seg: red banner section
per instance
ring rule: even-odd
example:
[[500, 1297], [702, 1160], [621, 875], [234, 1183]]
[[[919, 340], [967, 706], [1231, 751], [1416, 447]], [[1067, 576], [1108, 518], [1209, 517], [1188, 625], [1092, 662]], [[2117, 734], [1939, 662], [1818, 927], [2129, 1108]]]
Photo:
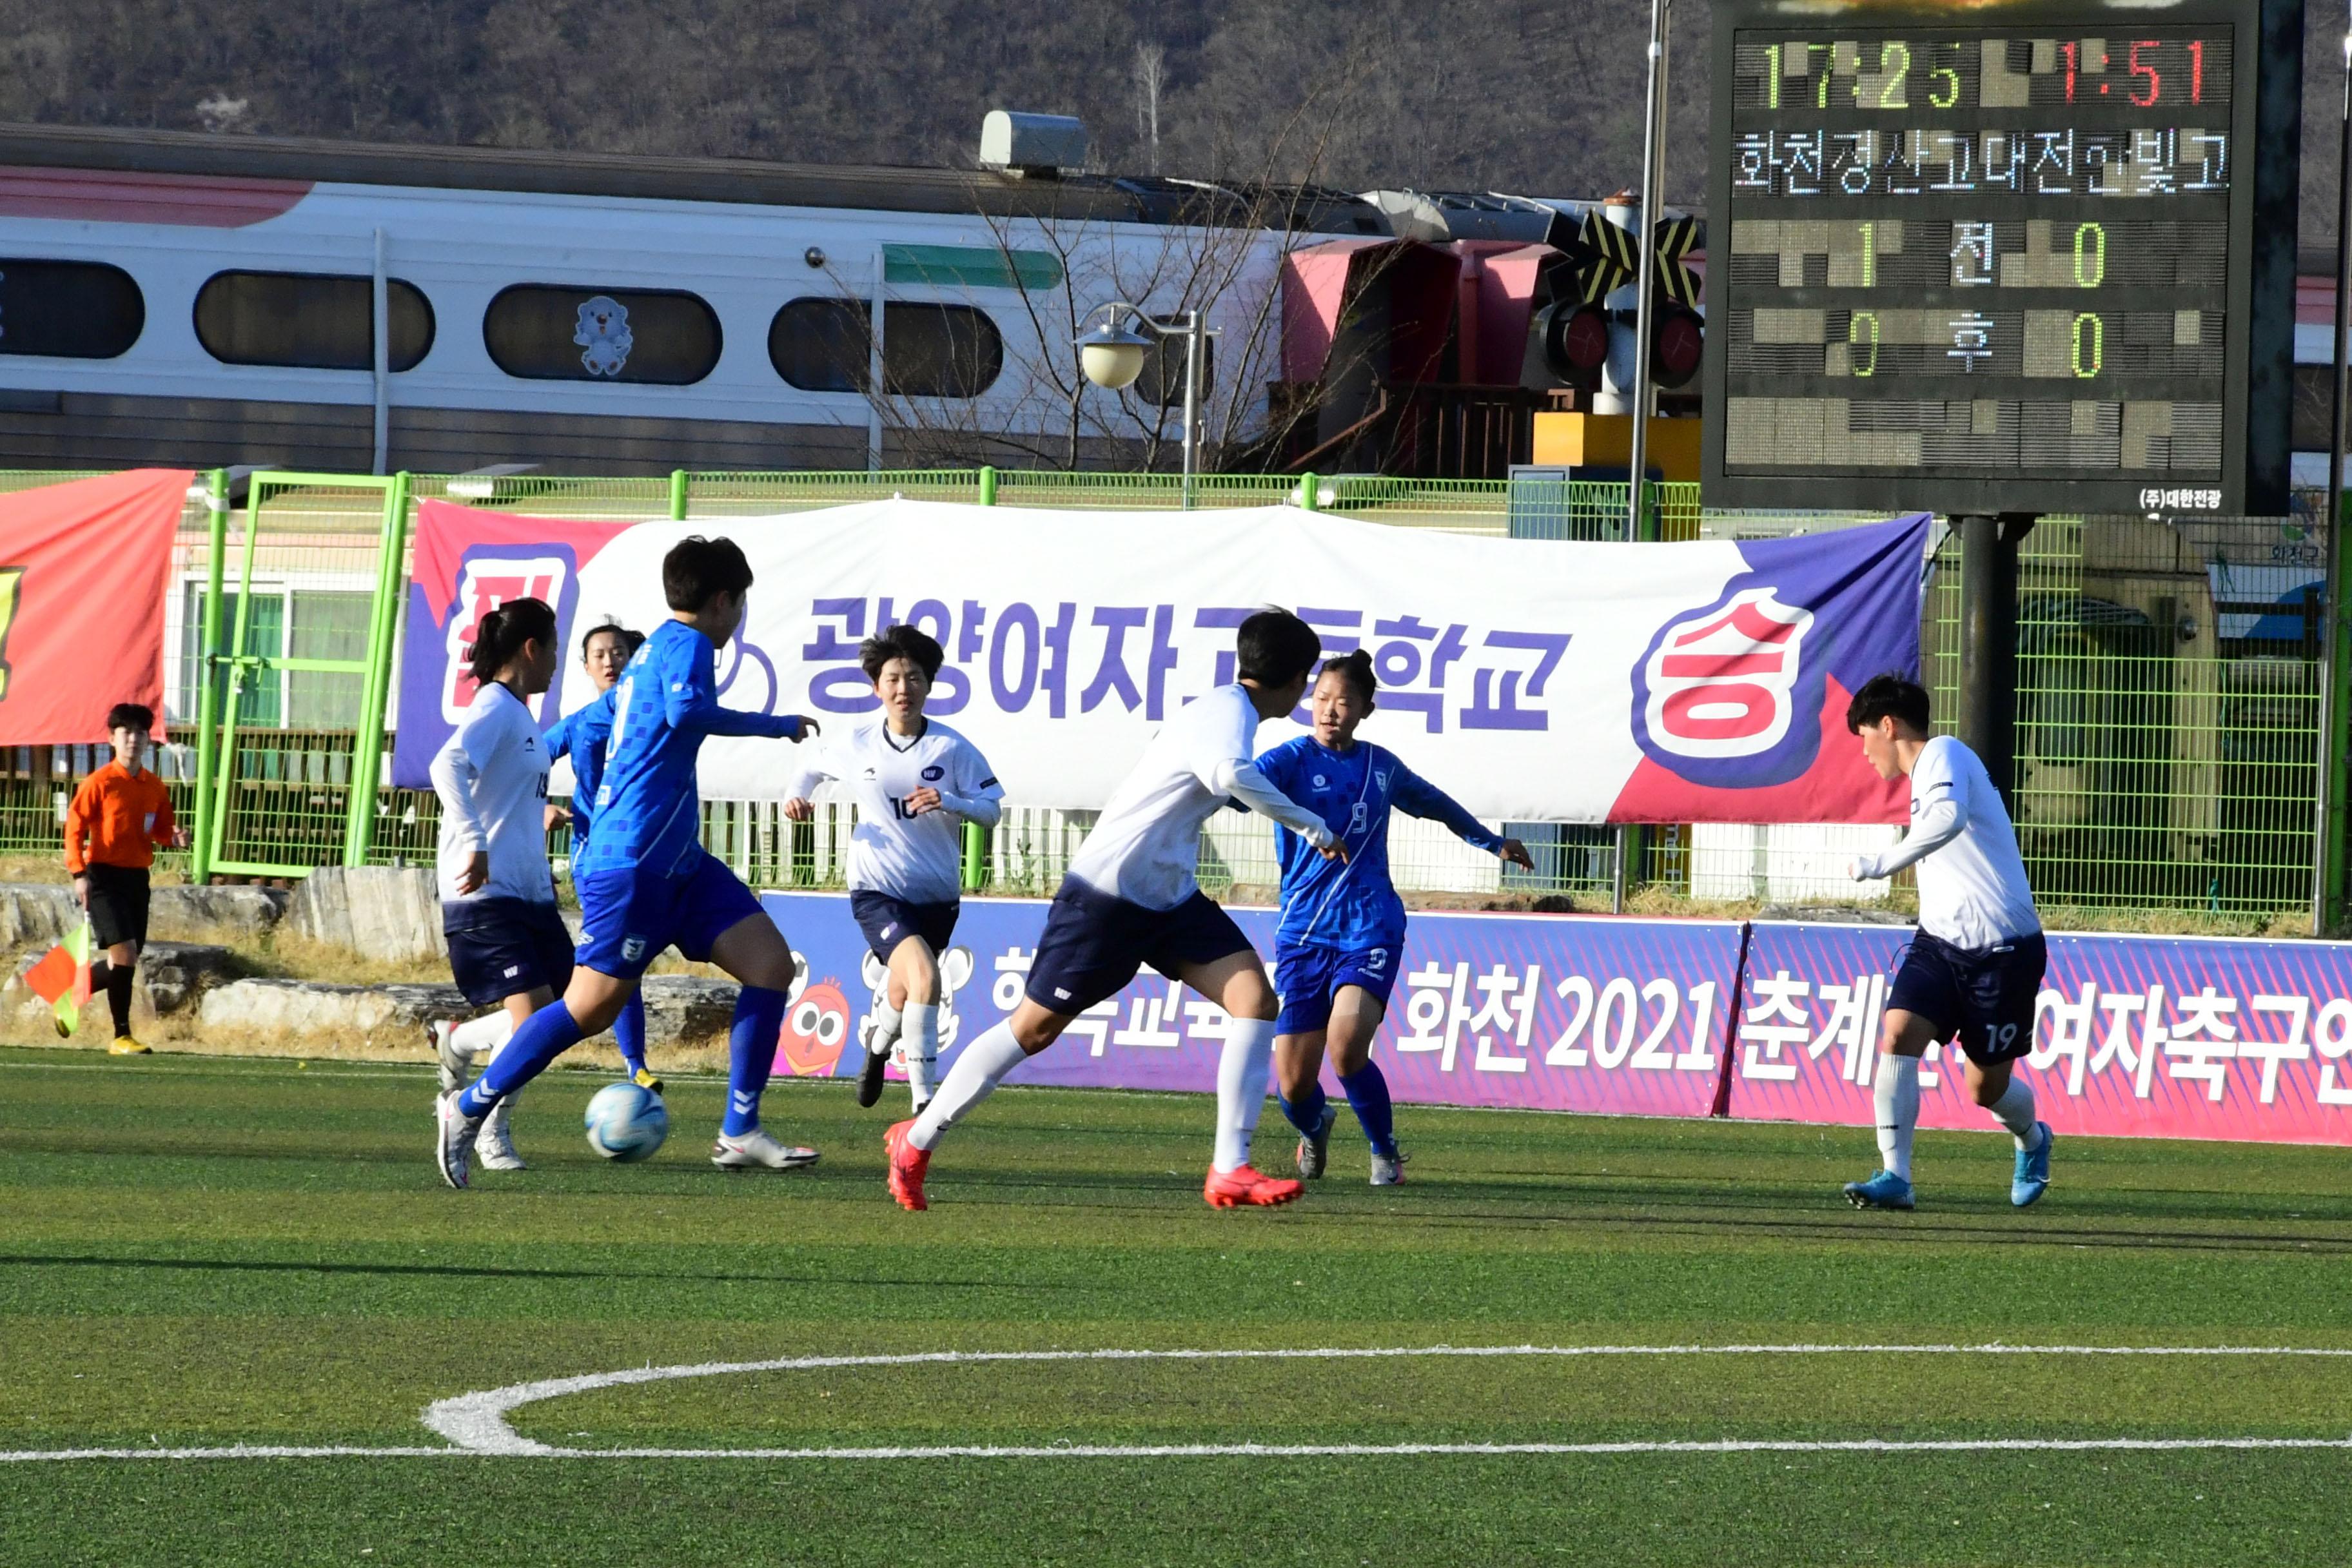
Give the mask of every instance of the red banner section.
[[145, 468], [0, 496], [0, 746], [103, 742], [107, 711], [115, 703], [131, 700], [152, 708], [163, 734], [164, 609], [173, 542], [193, 473]]

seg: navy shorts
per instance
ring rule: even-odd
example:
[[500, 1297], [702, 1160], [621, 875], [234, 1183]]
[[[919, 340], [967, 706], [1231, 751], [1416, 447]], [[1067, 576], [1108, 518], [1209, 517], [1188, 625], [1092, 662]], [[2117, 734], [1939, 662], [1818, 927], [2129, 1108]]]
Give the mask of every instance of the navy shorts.
[[1026, 996], [1052, 1012], [1066, 1016], [1076, 1015], [1121, 991], [1145, 964], [1171, 979], [1182, 966], [1209, 963], [1252, 948], [1229, 914], [1198, 889], [1172, 910], [1153, 910], [1107, 894], [1075, 878], [1066, 877], [1051, 904], [1026, 984]]
[[469, 1003], [478, 1006], [495, 1005], [509, 996], [545, 987], [560, 998], [569, 984], [574, 964], [573, 941], [556, 907], [517, 899], [495, 898], [443, 904], [443, 920], [453, 977]]
[[960, 902], [912, 903], [878, 891], [862, 890], [850, 893], [853, 914], [873, 953], [887, 965], [898, 945], [910, 936], [922, 938], [935, 955], [945, 951], [952, 936], [960, 913]]
[[1957, 1039], [1963, 1052], [1981, 1068], [2022, 1058], [2033, 1049], [2036, 1005], [2046, 965], [2046, 942], [2039, 931], [1981, 950], [1961, 949], [1922, 931], [1914, 935], [1890, 988], [1886, 1006], [1908, 1011], [1927, 1020], [1938, 1040]]
[[1307, 943], [1278, 948], [1275, 984], [1282, 1004], [1276, 1029], [1278, 1035], [1306, 1034], [1327, 1028], [1339, 991], [1350, 984], [1364, 989], [1385, 1009], [1394, 987], [1399, 953], [1393, 946], [1348, 950]]
[[757, 899], [724, 864], [705, 853], [680, 874], [666, 876], [631, 865], [600, 868], [575, 881], [583, 911], [583, 928], [577, 963], [601, 973], [618, 978], [636, 979], [666, 948], [674, 947], [689, 961], [705, 962], [719, 936], [746, 918], [764, 913]]

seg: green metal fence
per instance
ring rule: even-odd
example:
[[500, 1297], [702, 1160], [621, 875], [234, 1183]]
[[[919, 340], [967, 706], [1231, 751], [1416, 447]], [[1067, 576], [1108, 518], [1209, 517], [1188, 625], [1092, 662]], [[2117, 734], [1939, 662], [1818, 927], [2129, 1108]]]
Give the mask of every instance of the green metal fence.
[[[527, 474], [366, 477], [262, 473], [233, 512], [219, 475], [195, 486], [176, 544], [169, 633], [174, 639], [174, 748], [161, 765], [199, 835], [192, 873], [294, 878], [320, 864], [430, 861], [439, 813], [431, 793], [390, 788], [383, 732], [415, 504], [435, 499], [531, 515], [619, 521], [745, 518], [896, 496], [1006, 506], [1172, 510], [1183, 499], [1177, 476], [1030, 473], [987, 469], [675, 474], [666, 479], [566, 479]], [[2292, 519], [2165, 523], [2126, 519], [2047, 519], [2027, 538], [2021, 561], [2017, 813], [2021, 845], [2046, 904], [2234, 911], [2294, 910], [2311, 898], [2318, 748], [2318, 624], [2294, 596], [2298, 571], [2315, 575], [2316, 545]], [[1194, 481], [1198, 507], [1288, 505], [1389, 524], [1468, 532], [1623, 538], [1627, 485], [1571, 481], [1517, 500], [1505, 483], [1360, 476], [1206, 476]], [[1843, 860], [1882, 829], [1664, 827], [1633, 839], [1627, 880], [1696, 897], [1851, 896]], [[1510, 874], [1423, 824], [1399, 824], [1391, 856], [1402, 885], [1430, 892], [1604, 895], [1616, 876], [1617, 835], [1603, 828], [1529, 829], [1538, 872]], [[761, 803], [709, 802], [704, 829], [711, 848], [762, 885], [824, 886], [838, 882], [848, 820], [792, 825]], [[0, 754], [0, 853], [54, 854], [62, 799], [102, 753], [20, 747]], [[972, 848], [974, 878], [1002, 890], [1047, 892], [1091, 820], [1086, 815], [1019, 810]], [[1843, 525], [1858, 519], [1703, 512], [1695, 485], [1656, 485], [1642, 532], [1654, 538], [1750, 537]], [[1925, 677], [1948, 715], [1958, 690], [1958, 543], [1941, 543], [1922, 616]], [[1222, 886], [1257, 887], [1272, 880], [1271, 845], [1215, 833], [1203, 846], [1203, 877]], [[0, 493], [82, 476], [8, 472]]]

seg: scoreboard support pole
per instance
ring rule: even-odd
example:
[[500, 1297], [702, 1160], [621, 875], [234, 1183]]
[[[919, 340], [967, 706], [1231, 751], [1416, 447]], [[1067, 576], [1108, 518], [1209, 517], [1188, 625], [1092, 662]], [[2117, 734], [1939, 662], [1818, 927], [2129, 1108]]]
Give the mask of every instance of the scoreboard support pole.
[[2018, 547], [2036, 520], [2032, 514], [1964, 515], [1952, 520], [1962, 539], [1959, 701], [1957, 728], [1961, 741], [1976, 752], [2014, 817]]

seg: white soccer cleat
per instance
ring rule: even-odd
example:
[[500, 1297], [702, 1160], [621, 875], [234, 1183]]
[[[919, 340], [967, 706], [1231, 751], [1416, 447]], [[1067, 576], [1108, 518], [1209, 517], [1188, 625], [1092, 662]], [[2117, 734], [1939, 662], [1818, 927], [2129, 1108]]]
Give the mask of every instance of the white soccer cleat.
[[485, 1119], [467, 1116], [459, 1107], [459, 1095], [454, 1091], [440, 1095], [436, 1101], [436, 1167], [447, 1186], [462, 1190], [468, 1186], [469, 1159], [472, 1146]]
[[722, 1169], [747, 1169], [758, 1167], [780, 1170], [801, 1169], [814, 1163], [820, 1155], [814, 1148], [781, 1144], [761, 1128], [756, 1127], [744, 1133], [736, 1135], [719, 1134], [714, 1145], [712, 1163]]
[[472, 1065], [471, 1054], [454, 1043], [455, 1023], [446, 1020], [437, 1020], [425, 1026], [428, 1042], [436, 1056], [441, 1089], [445, 1094], [465, 1088]]
[[511, 1110], [519, 1095], [512, 1093], [497, 1104], [484, 1119], [473, 1144], [475, 1159], [483, 1169], [506, 1172], [526, 1170], [527, 1165], [514, 1145], [510, 1128]]

